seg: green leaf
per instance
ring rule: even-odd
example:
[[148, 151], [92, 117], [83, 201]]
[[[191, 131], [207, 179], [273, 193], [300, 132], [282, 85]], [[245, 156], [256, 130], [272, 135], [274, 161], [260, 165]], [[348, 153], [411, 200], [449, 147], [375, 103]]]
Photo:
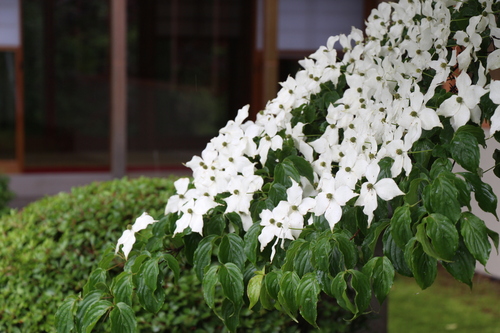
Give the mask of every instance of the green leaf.
[[282, 183], [274, 182], [271, 187], [269, 191], [268, 197], [275, 206], [277, 206], [280, 201], [286, 201], [287, 197], [287, 192], [286, 194], [287, 188]]
[[494, 215], [498, 219], [497, 213], [496, 212], [498, 200], [490, 185], [484, 183], [478, 175], [473, 173], [464, 172], [460, 173], [472, 187], [475, 193], [475, 198], [479, 206], [483, 211], [488, 212]]
[[380, 234], [390, 225], [390, 221], [386, 219], [373, 222], [368, 230], [368, 233], [363, 241], [362, 246], [363, 260], [368, 260], [374, 256], [376, 246], [379, 241]]
[[447, 260], [451, 260], [455, 255], [458, 245], [459, 236], [455, 224], [445, 216], [440, 214], [432, 214], [422, 220], [426, 227], [426, 233], [429, 237], [432, 243], [433, 248], [442, 259]]
[[163, 255], [163, 259], [166, 261], [167, 265], [174, 274], [174, 279], [176, 283], [179, 279], [180, 273], [180, 266], [176, 258], [171, 255], [167, 253]]
[[137, 323], [134, 312], [131, 307], [127, 304], [122, 302], [118, 302], [113, 309], [110, 314], [111, 326], [111, 333], [133, 333], [137, 331]]
[[481, 145], [486, 149], [485, 132], [480, 126], [474, 125], [464, 125], [457, 129], [455, 136], [461, 133], [467, 133], [474, 136], [477, 141], [477, 143]]
[[244, 236], [244, 252], [249, 261], [256, 266], [257, 258], [257, 251], [259, 244], [258, 237], [261, 232], [261, 227], [258, 223], [254, 223], [247, 231]]
[[409, 205], [397, 207], [391, 219], [391, 224], [390, 231], [393, 239], [396, 244], [403, 250], [409, 240], [413, 237], [413, 233], [411, 229], [411, 225], [412, 221], [410, 209]]
[[193, 262], [193, 268], [199, 280], [202, 282], [205, 269], [211, 262], [212, 253], [213, 249], [213, 241], [219, 236], [213, 235], [209, 235], [202, 240], [198, 245], [194, 253]]
[[417, 242], [415, 238], [409, 241], [405, 249], [405, 259], [414, 276], [417, 283], [421, 289], [425, 289], [431, 285], [434, 281], [436, 277], [437, 273], [437, 260], [434, 258], [427, 255], [424, 251], [421, 243]]
[[483, 220], [482, 220], [470, 212], [464, 212], [460, 220], [460, 231], [466, 246], [469, 251], [481, 264], [485, 266], [489, 257], [491, 250], [491, 245], [488, 238], [488, 229]]
[[231, 332], [235, 332], [239, 324], [239, 320], [241, 308], [242, 308], [242, 304], [238, 304], [236, 305], [229, 300], [225, 298], [222, 303], [221, 310], [221, 317], [227, 329]]
[[388, 257], [392, 263], [396, 271], [400, 274], [409, 277], [413, 277], [413, 274], [405, 259], [404, 252], [394, 241], [390, 232], [385, 232], [383, 239], [383, 251], [384, 255]]
[[301, 316], [313, 326], [318, 328], [316, 323], [317, 315], [317, 308], [318, 296], [320, 291], [320, 287], [314, 273], [308, 273], [302, 277], [296, 291], [296, 301], [299, 308]]
[[332, 246], [330, 242], [331, 238], [331, 233], [329, 230], [327, 233], [312, 241], [310, 246], [312, 250], [312, 254], [311, 263], [314, 268], [321, 271], [325, 272], [329, 272], [330, 264], [330, 255], [332, 251]]
[[219, 257], [219, 262], [224, 264], [229, 263], [234, 263], [239, 269], [241, 271], [243, 270], [246, 259], [244, 248], [244, 244], [243, 240], [237, 235], [233, 233], [230, 233], [223, 236], [219, 248], [218, 259]]
[[347, 231], [342, 232], [337, 232], [333, 234], [333, 239], [335, 240], [335, 244], [342, 253], [343, 254], [345, 270], [346, 269], [354, 268], [357, 263], [358, 257], [358, 250], [354, 242], [350, 238]]
[[115, 252], [114, 254], [114, 249], [110, 248], [110, 250], [109, 250], [103, 254], [100, 261], [99, 262], [98, 267], [106, 270], [109, 269], [113, 260], [116, 256]]
[[67, 333], [72, 331], [74, 327], [74, 314], [76, 310], [78, 301], [79, 301], [78, 297], [74, 295], [69, 295], [64, 301], [57, 310], [56, 315], [56, 320], [55, 325], [58, 333]]
[[[454, 183], [444, 176], [439, 176], [430, 184], [429, 195], [429, 201], [433, 212], [442, 214], [449, 218], [454, 224], [460, 217], [461, 211], [461, 207], [458, 198], [458, 192]], [[424, 191], [424, 195], [428, 193]]]
[[283, 273], [280, 271], [272, 271], [267, 274], [266, 275], [264, 279], [264, 283], [266, 287], [266, 290], [269, 295], [272, 299], [277, 300], [278, 298], [279, 286], [279, 282]]
[[425, 139], [421, 139], [417, 141], [413, 144], [412, 150], [414, 153], [412, 154], [414, 158], [416, 163], [420, 164], [423, 168], [428, 168], [428, 164], [432, 155], [432, 149], [434, 149], [435, 145], [432, 141], [426, 138]]
[[95, 303], [99, 302], [99, 301], [104, 294], [103, 291], [97, 290], [95, 290], [88, 293], [83, 299], [80, 303], [75, 318], [77, 320], [75, 320], [78, 332], [81, 332], [84, 322], [84, 317], [87, 312]]
[[299, 286], [300, 280], [299, 276], [294, 272], [289, 271], [282, 274], [279, 284], [280, 286], [278, 295], [278, 299], [283, 309], [294, 321], [298, 322], [296, 316], [298, 309], [298, 305], [296, 297], [297, 291]]
[[84, 297], [91, 291], [95, 289], [97, 284], [100, 283], [106, 283], [107, 276], [107, 272], [105, 269], [101, 268], [96, 268], [91, 274], [88, 279], [88, 280], [83, 289], [83, 295]]
[[295, 168], [299, 173], [301, 175], [308, 179], [311, 184], [315, 183], [314, 182], [314, 172], [312, 167], [310, 163], [308, 162], [302, 157], [295, 155], [291, 155], [284, 160], [287, 161], [291, 161]]
[[142, 263], [139, 275], [144, 281], [145, 285], [153, 292], [156, 290], [157, 286], [157, 281], [159, 273], [158, 259], [149, 259]]
[[205, 235], [222, 235], [225, 229], [226, 225], [226, 220], [223, 214], [216, 214], [210, 218], [209, 222], [204, 224], [203, 233]]
[[[162, 287], [162, 282], [160, 278], [156, 280], [155, 290], [153, 290], [147, 285], [145, 277], [139, 277], [138, 284], [136, 292], [140, 303], [143, 308], [152, 313], [156, 313], [160, 310], [163, 305], [165, 298], [165, 293]], [[149, 282], [152, 283], [151, 279]]]
[[312, 260], [313, 253], [310, 248], [310, 244], [309, 242], [303, 243], [299, 251], [295, 254], [294, 265], [294, 269], [297, 274], [301, 277], [310, 272], [313, 271]]
[[205, 301], [210, 308], [214, 310], [215, 302], [215, 287], [218, 281], [218, 272], [221, 266], [215, 265], [207, 269], [203, 276], [202, 285], [203, 290], [203, 294]]
[[332, 291], [338, 304], [343, 308], [355, 314], [358, 310], [356, 308], [349, 298], [347, 294], [348, 287], [346, 280], [346, 275], [350, 275], [345, 271], [337, 274], [332, 282]]
[[404, 201], [411, 206], [415, 204], [420, 201], [420, 197], [424, 187], [427, 182], [428, 184], [428, 180], [423, 178], [416, 178], [418, 179], [414, 179], [410, 182], [410, 186], [408, 191], [405, 195], [404, 197]]
[[463, 242], [460, 242], [457, 250], [453, 259], [449, 262], [442, 262], [443, 267], [456, 279], [461, 282], [466, 284], [472, 289], [472, 280], [474, 276], [475, 272], [476, 265], [476, 261]]
[[352, 275], [351, 286], [355, 292], [354, 302], [356, 309], [355, 315], [353, 319], [360, 315], [369, 307], [371, 299], [371, 291], [369, 279], [367, 276], [360, 271], [352, 269], [354, 270], [349, 270], [349, 273]]
[[286, 160], [278, 164], [275, 168], [274, 179], [275, 183], [283, 184], [284, 186], [289, 187], [292, 185], [291, 179], [295, 180], [296, 182], [300, 184], [300, 175], [298, 171], [290, 160]]
[[475, 136], [469, 132], [465, 131], [457, 131], [454, 136], [450, 144], [450, 150], [452, 158], [465, 169], [472, 172], [476, 172], [479, 167], [480, 154], [478, 142]]
[[389, 258], [385, 257], [376, 257], [371, 259], [363, 268], [362, 272], [371, 279], [374, 293], [379, 303], [382, 304], [389, 292], [393, 284], [395, 275], [395, 271], [393, 266]]
[[250, 301], [249, 308], [250, 309], [259, 301], [259, 297], [261, 293], [262, 283], [264, 276], [265, 275], [260, 272], [259, 272], [249, 280], [247, 288], [247, 295]]
[[81, 332], [90, 333], [98, 321], [109, 309], [113, 307], [112, 303], [106, 300], [99, 300], [91, 305], [85, 313], [82, 321]]
[[133, 281], [133, 277], [132, 273], [128, 272], [121, 272], [118, 276], [114, 278], [111, 287], [111, 291], [114, 297], [114, 303], [122, 302], [132, 306]]
[[294, 270], [294, 264], [296, 255], [301, 251], [302, 247], [306, 248], [309, 246], [306, 240], [300, 238], [291, 243], [290, 247], [287, 249], [286, 254], [285, 261], [282, 267], [283, 272], [284, 271], [290, 271]]
[[493, 154], [493, 158], [495, 162], [495, 165], [493, 171], [496, 176], [500, 178], [500, 150], [496, 148]]
[[430, 173], [432, 179], [434, 179], [438, 177], [441, 173], [446, 172], [451, 172], [453, 166], [450, 160], [446, 158], [440, 158], [433, 162]]
[[244, 289], [243, 277], [242, 273], [238, 267], [233, 263], [229, 262], [223, 265], [222, 265], [219, 271], [219, 280], [221, 284], [224, 294], [235, 306], [241, 305], [243, 301]]

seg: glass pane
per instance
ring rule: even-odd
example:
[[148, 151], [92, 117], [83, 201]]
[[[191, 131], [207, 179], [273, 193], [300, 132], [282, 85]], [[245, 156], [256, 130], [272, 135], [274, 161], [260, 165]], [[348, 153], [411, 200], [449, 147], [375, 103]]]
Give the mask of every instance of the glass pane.
[[0, 159], [15, 159], [15, 77], [15, 61], [13, 52], [0, 52]]
[[194, 154], [199, 154], [206, 144], [238, 109], [250, 101], [250, 59], [252, 43], [250, 38], [251, 20], [251, 1], [217, 0], [185, 0], [143, 1], [129, 1], [129, 56], [129, 98], [128, 102], [129, 122], [129, 168], [140, 167], [179, 166]]
[[34, 171], [46, 169], [50, 170], [107, 169], [109, 162], [109, 2], [100, 0], [24, 0], [23, 5], [23, 24], [25, 64], [26, 161], [26, 169]]

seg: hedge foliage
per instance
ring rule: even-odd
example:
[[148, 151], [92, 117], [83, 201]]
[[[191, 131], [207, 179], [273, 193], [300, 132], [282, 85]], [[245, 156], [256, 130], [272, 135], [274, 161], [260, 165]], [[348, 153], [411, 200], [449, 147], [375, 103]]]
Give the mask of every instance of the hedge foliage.
[[[163, 215], [165, 202], [173, 192], [173, 178], [162, 179], [153, 178], [125, 179], [96, 183], [81, 187], [76, 187], [70, 192], [44, 198], [27, 206], [22, 211], [13, 211], [0, 218], [0, 299], [0, 332], [55, 332], [55, 313], [62, 300], [69, 295], [81, 292], [87, 282], [89, 273], [98, 266], [97, 259], [108, 253], [113, 253], [116, 240], [129, 223], [146, 210], [153, 216], [157, 218]], [[200, 283], [194, 273], [184, 273], [177, 284], [173, 284], [171, 276], [166, 279], [164, 285], [167, 300], [161, 311], [155, 315], [141, 311], [139, 306], [135, 309], [140, 330], [150, 332], [219, 332], [225, 330], [222, 324], [204, 302]], [[241, 331], [280, 332], [306, 332], [313, 328], [306, 322], [296, 323], [276, 312], [247, 311], [243, 314]], [[322, 314], [319, 319], [329, 329], [325, 332], [353, 332], [364, 325], [365, 320], [349, 323], [344, 321], [337, 305], [331, 301], [321, 304]], [[106, 332], [106, 325], [99, 328]], [[183, 270], [191, 269], [185, 266]]]
[[9, 188], [9, 179], [7, 176], [3, 175], [0, 174], [0, 216], [7, 213], [9, 210], [8, 203], [14, 198], [14, 194]]

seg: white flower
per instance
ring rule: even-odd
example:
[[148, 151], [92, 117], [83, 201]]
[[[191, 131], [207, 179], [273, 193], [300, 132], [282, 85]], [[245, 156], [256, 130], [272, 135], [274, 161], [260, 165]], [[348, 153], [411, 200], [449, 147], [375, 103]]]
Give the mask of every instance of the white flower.
[[392, 200], [394, 197], [405, 194], [399, 188], [392, 178], [384, 178], [377, 181], [380, 170], [378, 163], [371, 162], [367, 168], [366, 174], [367, 182], [363, 183], [360, 193], [355, 205], [359, 206], [363, 206], [363, 212], [368, 218], [369, 225], [373, 219], [374, 215], [373, 213], [378, 206], [377, 196], [386, 201]]
[[178, 212], [181, 207], [188, 201], [196, 196], [199, 192], [194, 189], [188, 189], [189, 184], [190, 182], [189, 178], [181, 178], [174, 182], [174, 186], [177, 194], [172, 196], [168, 199], [167, 204], [165, 210], [165, 215], [171, 213]]
[[176, 228], [174, 231], [174, 235], [178, 233], [182, 232], [188, 227], [190, 227], [192, 231], [197, 233], [202, 234], [203, 225], [203, 215], [207, 213], [211, 209], [217, 206], [217, 203], [211, 198], [206, 196], [202, 196], [198, 198], [189, 200], [186, 204], [184, 204], [181, 209], [182, 215], [176, 222]]
[[121, 237], [118, 239], [117, 244], [115, 250], [115, 254], [117, 254], [122, 244], [122, 251], [124, 254], [126, 260], [136, 240], [135, 233], [146, 228], [149, 225], [156, 222], [148, 213], [144, 212], [141, 216], [136, 219], [131, 229], [128, 229], [123, 232]]
[[319, 187], [321, 191], [316, 198], [316, 205], [313, 211], [316, 216], [324, 215], [332, 230], [337, 222], [340, 221], [342, 214], [342, 207], [351, 199], [357, 195], [351, 189], [344, 185], [337, 187], [335, 179], [332, 176], [321, 179], [320, 182]]
[[456, 85], [458, 89], [458, 94], [450, 97], [442, 103], [437, 111], [438, 114], [448, 117], [451, 117], [451, 124], [455, 130], [467, 123], [471, 117], [471, 112], [478, 104], [482, 95], [486, 93], [485, 89], [479, 86], [471, 84], [471, 80], [469, 76], [466, 72], [462, 72], [456, 79]]

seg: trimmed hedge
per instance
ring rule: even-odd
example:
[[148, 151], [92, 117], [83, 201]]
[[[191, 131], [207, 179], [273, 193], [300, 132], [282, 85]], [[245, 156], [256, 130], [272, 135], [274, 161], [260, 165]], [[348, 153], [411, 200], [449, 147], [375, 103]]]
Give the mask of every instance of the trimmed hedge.
[[10, 190], [8, 186], [9, 184], [9, 179], [7, 176], [3, 175], [0, 174], [0, 216], [5, 214], [10, 210], [8, 206], [8, 204], [14, 197], [14, 193]]
[[[91, 184], [87, 186], [73, 188], [71, 192], [44, 198], [29, 205], [19, 212], [14, 211], [0, 218], [0, 332], [54, 332], [55, 312], [66, 296], [80, 293], [92, 269], [96, 267], [100, 258], [106, 253], [113, 252], [116, 241], [128, 224], [133, 222], [143, 211], [147, 211], [155, 218], [161, 217], [168, 197], [174, 192], [173, 179], [146, 178], [124, 179]], [[159, 313], [154, 315], [136, 308], [140, 331], [151, 332], [218, 332], [225, 331], [223, 324], [205, 304], [201, 291], [201, 285], [194, 273], [189, 271], [190, 267], [183, 267], [180, 281], [175, 285], [170, 278], [165, 281], [167, 302]], [[246, 310], [241, 322], [241, 332], [299, 332], [316, 331], [306, 322], [296, 323], [276, 311], [266, 312]], [[320, 303], [318, 323], [324, 332], [354, 332], [365, 323], [364, 319], [349, 323], [342, 319], [343, 314], [333, 300]], [[106, 331], [106, 327], [98, 325], [94, 331]]]

